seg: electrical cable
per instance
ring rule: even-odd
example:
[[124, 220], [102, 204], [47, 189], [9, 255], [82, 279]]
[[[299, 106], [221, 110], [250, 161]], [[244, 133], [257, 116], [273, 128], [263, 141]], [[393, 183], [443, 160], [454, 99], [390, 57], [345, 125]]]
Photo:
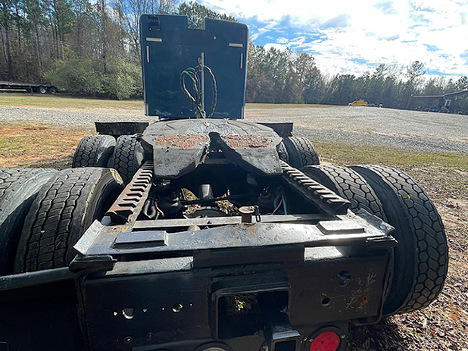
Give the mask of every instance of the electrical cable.
[[279, 203], [276, 208], [275, 208], [271, 214], [272, 215], [274, 215], [279, 208], [280, 208], [283, 203], [283, 199], [281, 199]]
[[[190, 67], [181, 72], [180, 79], [180, 85], [183, 92], [191, 102], [195, 109], [197, 118], [212, 118], [217, 102], [217, 91], [216, 80], [214, 75], [212, 71], [209, 67], [204, 65], [203, 69], [207, 71], [211, 79], [212, 93], [213, 96], [210, 111], [207, 116], [204, 110], [202, 105], [202, 101], [201, 80], [198, 75], [202, 71], [202, 67], [203, 66], [199, 65], [195, 68]], [[192, 82], [193, 92], [193, 96], [186, 87], [185, 80], [186, 77], [190, 78]]]

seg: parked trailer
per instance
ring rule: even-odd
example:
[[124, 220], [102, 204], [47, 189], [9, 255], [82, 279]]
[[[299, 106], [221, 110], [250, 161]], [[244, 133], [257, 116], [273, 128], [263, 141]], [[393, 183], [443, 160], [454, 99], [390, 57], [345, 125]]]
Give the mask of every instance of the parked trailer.
[[[447, 242], [441, 218], [425, 192], [404, 172], [384, 166], [322, 166], [310, 140], [291, 135], [292, 124], [259, 124], [243, 120], [247, 35], [247, 28], [243, 24], [206, 19], [205, 30], [188, 30], [186, 16], [143, 15], [140, 24], [146, 113], [164, 115], [157, 123], [97, 123], [98, 134], [82, 138], [74, 154], [73, 168], [59, 171], [10, 169], [0, 170], [0, 345], [7, 350], [161, 350], [184, 351], [345, 351], [349, 326], [377, 323], [383, 316], [414, 311], [428, 306], [442, 290], [448, 267]], [[204, 96], [202, 71], [211, 83], [211, 96]], [[211, 108], [206, 114], [203, 101]]]
[[57, 92], [57, 88], [55, 86], [47, 84], [22, 83], [11, 82], [7, 82], [1, 81], [0, 84], [0, 89], [11, 90], [25, 90], [32, 93], [34, 92], [42, 94], [51, 93], [49, 94], [54, 94]]

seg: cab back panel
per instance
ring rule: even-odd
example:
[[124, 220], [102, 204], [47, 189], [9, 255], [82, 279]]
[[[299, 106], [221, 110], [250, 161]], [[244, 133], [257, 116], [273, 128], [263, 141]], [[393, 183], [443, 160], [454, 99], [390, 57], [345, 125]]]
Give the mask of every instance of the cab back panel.
[[[141, 46], [145, 107], [147, 115], [165, 118], [195, 118], [196, 114], [190, 101], [181, 90], [180, 77], [182, 72], [189, 67], [196, 68], [199, 58], [204, 54], [205, 65], [211, 69], [216, 79], [217, 91], [218, 98], [213, 118], [243, 118], [243, 113], [245, 101], [246, 61], [247, 41], [248, 33], [247, 26], [238, 23], [220, 20], [205, 19], [205, 30], [189, 29], [187, 16], [153, 15], [143, 15], [140, 21]], [[209, 112], [212, 102], [212, 85], [208, 75], [205, 70], [205, 110]], [[193, 94], [191, 79], [185, 78], [188, 90]]]

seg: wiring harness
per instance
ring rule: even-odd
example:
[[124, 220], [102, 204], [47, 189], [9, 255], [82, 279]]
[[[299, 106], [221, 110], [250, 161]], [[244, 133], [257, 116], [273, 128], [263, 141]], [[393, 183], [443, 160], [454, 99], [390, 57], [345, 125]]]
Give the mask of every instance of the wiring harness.
[[[204, 65], [202, 57], [199, 61], [199, 65], [195, 68], [190, 67], [181, 72], [180, 80], [181, 89], [187, 97], [192, 103], [196, 112], [196, 117], [201, 118], [212, 117], [217, 103], [217, 89], [215, 76], [210, 68]], [[204, 70], [208, 73], [211, 79], [212, 95], [213, 96], [210, 110], [207, 116], [204, 106], [204, 83], [203, 85]], [[186, 77], [191, 78], [193, 89], [193, 96], [187, 88], [185, 82]]]

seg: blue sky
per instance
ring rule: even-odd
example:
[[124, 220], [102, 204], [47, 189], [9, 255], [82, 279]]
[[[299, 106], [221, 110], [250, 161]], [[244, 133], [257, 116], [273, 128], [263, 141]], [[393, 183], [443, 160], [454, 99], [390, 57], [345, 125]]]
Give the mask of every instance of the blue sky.
[[397, 71], [401, 71], [413, 61], [417, 60], [423, 62], [428, 75], [443, 75], [456, 77], [468, 75], [468, 0], [304, 0], [199, 0], [202, 4], [217, 11], [231, 15], [249, 26], [250, 35], [255, 44], [282, 49], [289, 47], [296, 52], [305, 52], [313, 55], [320, 70], [327, 74], [347, 73], [359, 75], [367, 71], [372, 71], [380, 62], [390, 65]]

